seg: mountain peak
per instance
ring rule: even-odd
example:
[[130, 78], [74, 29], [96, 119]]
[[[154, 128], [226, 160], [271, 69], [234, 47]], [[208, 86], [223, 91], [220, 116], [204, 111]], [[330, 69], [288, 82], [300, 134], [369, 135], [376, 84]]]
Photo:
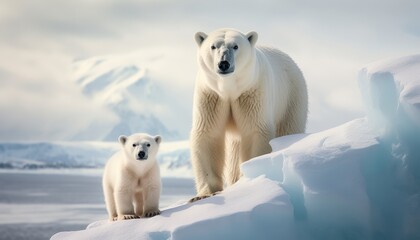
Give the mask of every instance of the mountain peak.
[[95, 127], [95, 123], [83, 132], [77, 135], [74, 139], [81, 140], [98, 140], [113, 141], [123, 134], [129, 135], [135, 132], [147, 132], [151, 134], [161, 135], [167, 139], [172, 140], [179, 139], [180, 135], [175, 131], [169, 130], [161, 121], [158, 115], [164, 105], [171, 104], [166, 98], [161, 96], [163, 92], [157, 80], [152, 76], [147, 68], [140, 66], [130, 59], [107, 57], [94, 57], [86, 59], [75, 61], [73, 67], [74, 74], [73, 81], [78, 85], [85, 96], [93, 101], [99, 102], [102, 106], [116, 115], [118, 120], [114, 124], [111, 129], [104, 129], [104, 136], [91, 136], [90, 131]]

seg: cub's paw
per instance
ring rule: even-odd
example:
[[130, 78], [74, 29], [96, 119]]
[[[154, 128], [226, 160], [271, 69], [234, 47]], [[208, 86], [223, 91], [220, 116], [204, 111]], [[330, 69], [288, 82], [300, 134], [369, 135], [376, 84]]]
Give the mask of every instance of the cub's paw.
[[201, 195], [191, 198], [188, 202], [191, 203], [204, 199], [209, 197], [214, 196], [220, 193], [220, 191], [217, 192], [209, 194]]
[[117, 217], [117, 220], [124, 220], [137, 219], [140, 217], [136, 215], [121, 215]]
[[158, 209], [156, 210], [150, 211], [143, 214], [143, 217], [148, 218], [153, 217], [160, 214], [162, 212]]

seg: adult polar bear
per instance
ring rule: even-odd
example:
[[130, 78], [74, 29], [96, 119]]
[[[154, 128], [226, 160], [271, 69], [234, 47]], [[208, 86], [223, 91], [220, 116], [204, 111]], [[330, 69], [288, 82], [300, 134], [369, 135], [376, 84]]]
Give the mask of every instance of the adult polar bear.
[[196, 184], [197, 196], [190, 201], [195, 201], [210, 196], [216, 192], [223, 190], [224, 178], [228, 185], [235, 183], [240, 177], [240, 164], [248, 159], [271, 152], [269, 141], [274, 138], [284, 135], [304, 132], [307, 118], [307, 91], [304, 78], [299, 68], [289, 56], [278, 50], [266, 47], [255, 46], [258, 36], [256, 32], [251, 32], [245, 35], [238, 31], [231, 29], [219, 29], [208, 35], [201, 32], [196, 33], [195, 38], [199, 48], [198, 55], [199, 68], [195, 87], [193, 109], [193, 125], [191, 133], [191, 154]]

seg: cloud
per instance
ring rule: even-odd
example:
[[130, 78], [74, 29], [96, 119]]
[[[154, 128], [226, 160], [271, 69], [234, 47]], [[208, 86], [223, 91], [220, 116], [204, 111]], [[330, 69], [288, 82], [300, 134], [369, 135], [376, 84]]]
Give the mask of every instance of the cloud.
[[[3, 2], [0, 12], [0, 114], [3, 118], [0, 127], [0, 140], [70, 139], [73, 133], [96, 121], [107, 126], [113, 122], [113, 116], [96, 103], [83, 97], [70, 79], [70, 66], [73, 59], [112, 54], [124, 54], [136, 50], [159, 48], [183, 50], [185, 54], [168, 50], [168, 55], [175, 62], [160, 70], [160, 79], [171, 79], [171, 75], [182, 75], [176, 78], [181, 86], [193, 85], [196, 68], [194, 33], [198, 31], [208, 32], [220, 27], [233, 27], [245, 32], [255, 29], [259, 34], [259, 43], [278, 47], [293, 57], [301, 68], [307, 80], [310, 98], [310, 115], [308, 129], [314, 131], [325, 129], [364, 114], [359, 104], [348, 102], [348, 97], [358, 92], [356, 78], [358, 70], [367, 64], [378, 59], [411, 54], [418, 50], [419, 35], [418, 27], [420, 2], [415, 0], [393, 1], [355, 1], [343, 3], [329, 0], [315, 1], [283, 1], [267, 0], [238, 2], [221, 0], [198, 2], [193, 0], [175, 1], [166, 0], [154, 1], [121, 0], [89, 1], [80, 0], [70, 1], [59, 0], [31, 1], [16, 0]], [[191, 86], [181, 91], [183, 104], [190, 107], [191, 100]], [[182, 129], [188, 129], [189, 121], [185, 121], [184, 125]], [[178, 83], [168, 80], [171, 88]]]
[[9, 62], [2, 59], [0, 71], [0, 110], [1, 116], [0, 141], [15, 141], [58, 140], [69, 139], [77, 132], [89, 126], [93, 121], [98, 122], [104, 126], [113, 124], [116, 120], [113, 114], [104, 109], [100, 103], [96, 103], [82, 96], [80, 90], [70, 81], [70, 61], [63, 56], [54, 54], [48, 55], [42, 52], [6, 48], [0, 50], [5, 54], [11, 56]]

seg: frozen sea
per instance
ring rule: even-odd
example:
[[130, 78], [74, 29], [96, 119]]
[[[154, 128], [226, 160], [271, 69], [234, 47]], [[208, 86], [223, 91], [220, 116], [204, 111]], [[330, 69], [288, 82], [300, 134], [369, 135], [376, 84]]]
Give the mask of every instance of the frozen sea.
[[[90, 170], [43, 170], [39, 171], [19, 170], [0, 170], [0, 240], [11, 240], [30, 239], [34, 240], [49, 239], [53, 234], [61, 231], [80, 230], [85, 229], [89, 223], [107, 218], [101, 184], [101, 170], [94, 169]], [[172, 204], [187, 200], [195, 194], [193, 179], [186, 178], [167, 178], [162, 178], [163, 186], [160, 202], [160, 208], [164, 208]]]

